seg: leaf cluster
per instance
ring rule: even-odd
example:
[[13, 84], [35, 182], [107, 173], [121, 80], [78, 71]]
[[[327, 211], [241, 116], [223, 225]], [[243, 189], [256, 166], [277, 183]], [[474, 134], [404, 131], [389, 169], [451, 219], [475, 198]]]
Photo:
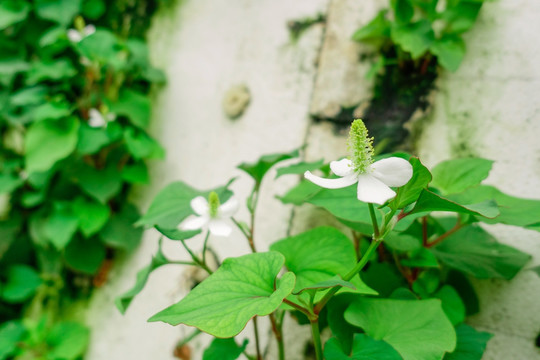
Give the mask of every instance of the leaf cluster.
[[[60, 338], [83, 332], [75, 325], [55, 323], [57, 312], [74, 299], [87, 295], [92, 288], [103, 283], [116, 250], [129, 251], [138, 245], [142, 231], [132, 225], [140, 216], [138, 210], [128, 199], [129, 190], [135, 185], [148, 183], [147, 160], [163, 158], [164, 150], [147, 132], [151, 111], [151, 91], [165, 80], [163, 73], [150, 64], [147, 44], [142, 36], [149, 24], [149, 16], [162, 1], [153, 0], [136, 2], [95, 0], [1, 0], [0, 6], [0, 166], [0, 322], [6, 322], [1, 331], [22, 335], [23, 339], [36, 338], [19, 318], [37, 323], [45, 315], [43, 340], [28, 343], [29, 351], [45, 346], [48, 359], [76, 359], [83, 353], [87, 340], [76, 350], [65, 349], [63, 344], [77, 341]], [[0, 343], [0, 360], [18, 354], [22, 350], [5, 350], [15, 343], [2, 335]], [[97, 126], [90, 119], [93, 111], [99, 112], [106, 122]]]
[[466, 49], [463, 34], [470, 30], [476, 21], [484, 0], [450, 0], [443, 3], [437, 0], [390, 0], [390, 9], [381, 10], [370, 22], [359, 29], [353, 34], [353, 39], [373, 45], [380, 56], [370, 72], [372, 76], [387, 64], [397, 62], [401, 64], [411, 61], [428, 64], [432, 58], [436, 58], [438, 64], [447, 70], [456, 71], [459, 67], [465, 55]]

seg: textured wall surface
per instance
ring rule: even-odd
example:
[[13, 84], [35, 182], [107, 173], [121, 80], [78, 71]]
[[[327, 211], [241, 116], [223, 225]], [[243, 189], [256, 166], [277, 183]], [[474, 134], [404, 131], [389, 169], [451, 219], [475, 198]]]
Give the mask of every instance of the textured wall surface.
[[[165, 184], [180, 179], [200, 188], [212, 188], [235, 176], [240, 176], [232, 187], [241, 200], [246, 199], [252, 183], [234, 167], [242, 161], [252, 161], [262, 154], [292, 150], [306, 143], [306, 158], [331, 160], [346, 154], [345, 137], [328, 124], [311, 124], [308, 113], [332, 117], [342, 107], [369, 100], [371, 84], [363, 78], [369, 64], [359, 64], [357, 55], [361, 47], [350, 40], [352, 32], [371, 18], [385, 0], [259, 0], [184, 0], [177, 8], [157, 16], [150, 38], [154, 63], [166, 71], [170, 83], [160, 93], [155, 103], [154, 133], [167, 150], [167, 160], [152, 167], [153, 185], [139, 194], [143, 208]], [[421, 158], [429, 167], [446, 158], [462, 156], [479, 156], [497, 160], [487, 182], [513, 195], [540, 199], [540, 92], [540, 48], [537, 37], [540, 32], [540, 2], [533, 0], [501, 0], [485, 4], [478, 24], [466, 38], [468, 50], [466, 58], [458, 72], [440, 76], [431, 109], [417, 120], [421, 130], [416, 141]], [[174, 344], [192, 330], [145, 321], [151, 315], [178, 300], [188, 291], [188, 273], [175, 266], [161, 268], [152, 275], [146, 288], [133, 302], [126, 315], [122, 317], [112, 305], [113, 299], [132, 285], [137, 271], [148, 263], [157, 246], [157, 234], [149, 230], [140, 249], [114, 270], [109, 283], [95, 295], [90, 307], [89, 320], [94, 329], [92, 343], [87, 359], [172, 359]], [[481, 300], [482, 313], [469, 319], [470, 324], [495, 334], [483, 359], [540, 359], [534, 340], [540, 331], [540, 280], [533, 272], [523, 271], [512, 281], [473, 281]], [[257, 223], [259, 248], [265, 249], [270, 242], [285, 236], [290, 226], [293, 233], [320, 219], [320, 213], [303, 207], [293, 212], [275, 199], [273, 195], [283, 193], [296, 179], [280, 178], [269, 192], [271, 174], [263, 185]], [[540, 263], [540, 233], [505, 226], [487, 228], [501, 240], [533, 255], [530, 267]], [[251, 95], [250, 103], [241, 118], [230, 120], [224, 115], [222, 100], [228, 90], [237, 84], [245, 84]], [[313, 17], [320, 13], [327, 14], [326, 32], [322, 24], [313, 25], [295, 42], [290, 39], [286, 25], [287, 21]], [[228, 240], [214, 239], [212, 245], [222, 258], [249, 250], [238, 232]], [[165, 251], [178, 259], [186, 258], [176, 243], [165, 243]], [[293, 353], [304, 344], [299, 337], [285, 345]], [[245, 209], [237, 217], [248, 220]], [[244, 334], [248, 337], [252, 331], [248, 326]], [[277, 358], [271, 352], [267, 359]]]

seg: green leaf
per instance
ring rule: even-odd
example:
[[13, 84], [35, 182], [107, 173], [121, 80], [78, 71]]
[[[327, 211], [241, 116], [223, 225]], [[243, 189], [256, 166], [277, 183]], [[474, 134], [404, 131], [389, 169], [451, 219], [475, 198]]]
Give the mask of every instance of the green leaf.
[[135, 159], [161, 159], [165, 157], [165, 152], [163, 148], [153, 139], [144, 132], [128, 126], [124, 133], [124, 137], [128, 151], [132, 154]]
[[292, 188], [284, 195], [278, 198], [285, 204], [289, 204], [300, 205], [304, 204], [307, 200], [322, 190], [320, 187], [307, 180], [303, 180]]
[[1, 221], [0, 222], [0, 262], [4, 257], [4, 256], [8, 251], [11, 246], [15, 241], [16, 237], [20, 230], [22, 225], [22, 220], [20, 214], [10, 214], [10, 217]]
[[345, 321], [344, 314], [347, 307], [360, 295], [349, 293], [341, 293], [332, 297], [325, 308], [327, 309], [327, 321], [332, 333], [339, 341], [341, 350], [346, 353], [350, 353], [352, 349], [354, 334], [360, 332], [361, 330]]
[[246, 338], [243, 343], [240, 347], [233, 338], [223, 339], [215, 338], [207, 349], [206, 348], [203, 354], [203, 360], [237, 360], [247, 347], [248, 341]]
[[311, 285], [305, 287], [299, 290], [299, 292], [293, 292], [294, 295], [298, 295], [304, 291], [308, 291], [324, 289], [328, 289], [336, 287], [341, 287], [356, 290], [356, 287], [350, 282], [344, 280], [338, 275], [336, 275], [327, 280], [324, 280]]
[[162, 234], [168, 238], [172, 240], [186, 240], [192, 238], [197, 235], [201, 233], [201, 230], [194, 230], [184, 231], [176, 229], [164, 229], [160, 227], [156, 227], [157, 230]]
[[446, 211], [481, 216], [488, 218], [494, 218], [499, 215], [499, 209], [496, 202], [489, 200], [479, 203], [468, 205], [461, 205], [448, 199], [446, 199], [428, 190], [423, 189], [416, 203], [415, 207], [411, 210], [410, 214], [435, 211]]
[[130, 165], [126, 165], [122, 170], [122, 178], [127, 182], [134, 184], [149, 184], [149, 177], [148, 170], [144, 162], [140, 162]]
[[387, 10], [383, 10], [378, 13], [376, 17], [367, 24], [358, 30], [353, 34], [352, 39], [356, 41], [366, 42], [374, 44], [376, 46], [381, 46], [386, 40], [390, 38], [390, 33], [391, 25], [390, 21], [386, 19]]
[[143, 230], [134, 226], [135, 221], [140, 217], [140, 215], [136, 207], [131, 204], [127, 203], [121, 209], [119, 213], [112, 214], [110, 218], [99, 234], [104, 243], [111, 247], [130, 251], [135, 249], [139, 244], [142, 236]]
[[420, 20], [420, 21], [404, 25], [395, 25], [392, 27], [391, 36], [393, 41], [397, 44], [405, 51], [410, 53], [412, 58], [416, 59], [422, 56], [430, 47], [435, 39], [435, 36], [430, 23], [428, 20]]
[[[445, 285], [436, 292], [434, 296], [442, 301], [442, 307], [444, 311], [448, 318], [452, 323], [455, 326], [463, 322], [465, 319], [466, 312], [465, 305], [457, 292], [451, 285]], [[459, 333], [458, 335], [458, 348], [459, 346]]]
[[487, 345], [487, 343], [493, 335], [486, 332], [479, 332], [470, 326], [465, 324], [462, 324], [456, 327], [457, 339], [457, 345], [455, 351], [445, 355], [444, 360], [481, 360]]
[[9, 268], [7, 272], [7, 281], [3, 288], [1, 295], [3, 300], [10, 303], [18, 303], [23, 302], [31, 297], [42, 283], [42, 281], [38, 273], [32, 268], [26, 265], [14, 265]]
[[425, 190], [432, 179], [432, 175], [428, 169], [421, 163], [419, 159], [415, 157], [411, 157], [409, 161], [413, 168], [413, 174], [408, 183], [398, 189], [396, 197], [390, 202], [389, 206], [393, 209], [401, 209], [416, 201], [424, 188]]
[[383, 340], [376, 340], [364, 334], [355, 334], [352, 349], [350, 355], [344, 353], [337, 338], [332, 338], [327, 341], [324, 347], [324, 357], [328, 360], [345, 360], [349, 359], [360, 360], [401, 360], [402, 358], [398, 352], [393, 347]]
[[53, 81], [57, 81], [70, 78], [77, 74], [77, 70], [69, 60], [64, 58], [62, 58], [55, 61], [36, 61], [32, 63], [32, 66], [27, 73], [26, 84], [33, 85], [48, 80]]
[[406, 360], [441, 359], [445, 352], [452, 352], [456, 345], [456, 334], [452, 325], [447, 318], [442, 309], [440, 300], [433, 299], [423, 300], [404, 300], [359, 298], [345, 311], [345, 319], [352, 324], [363, 328], [367, 335], [377, 340], [384, 340], [394, 348]]
[[24, 182], [21, 178], [15, 175], [11, 174], [0, 173], [0, 194], [6, 193], [10, 193], [12, 192], [21, 186]]
[[394, 12], [394, 18], [398, 24], [408, 24], [413, 17], [414, 13], [414, 9], [410, 1], [411, 0], [391, 0], [391, 5]]
[[[312, 230], [276, 242], [269, 246], [271, 250], [279, 252], [285, 256], [285, 267], [296, 275], [296, 284], [293, 293], [298, 293], [304, 289], [310, 288], [314, 285], [331, 279], [338, 275], [342, 277], [354, 268], [357, 262], [354, 247], [349, 238], [335, 228], [327, 227], [319, 227]], [[351, 281], [359, 293], [370, 294], [376, 294], [376, 292], [364, 284], [356, 275]]]
[[56, 249], [60, 250], [64, 249], [71, 240], [75, 233], [79, 225], [79, 219], [73, 211], [69, 203], [65, 203], [55, 203], [51, 214], [44, 225], [44, 234], [49, 241], [54, 245]]
[[3, 30], [12, 25], [20, 22], [26, 19], [28, 15], [30, 9], [30, 5], [26, 1], [20, 0], [5, 0], [0, 3], [0, 30]]
[[112, 142], [111, 136], [109, 134], [108, 129], [102, 128], [93, 128], [89, 126], [85, 123], [80, 125], [78, 137], [77, 151], [83, 155], [92, 154], [97, 152], [102, 148]]
[[417, 279], [416, 279], [412, 285], [412, 290], [422, 298], [427, 298], [432, 296], [440, 286], [440, 275], [438, 271], [433, 269], [429, 269], [421, 272]]
[[480, 158], [463, 158], [444, 161], [436, 165], [432, 170], [433, 176], [433, 180], [431, 185], [439, 190], [444, 194], [452, 194], [459, 193], [471, 187], [478, 185], [487, 178], [492, 167], [493, 161]]
[[190, 204], [191, 200], [198, 196], [202, 196], [206, 198], [211, 191], [216, 191], [222, 204], [229, 198], [232, 193], [227, 188], [228, 185], [207, 191], [199, 191], [180, 181], [170, 184], [158, 193], [152, 202], [146, 214], [138, 221], [136, 225], [151, 226], [157, 226], [166, 229], [173, 229], [177, 227], [179, 223], [189, 215], [194, 214]]
[[313, 162], [302, 162], [288, 166], [278, 168], [277, 170], [276, 179], [284, 175], [291, 174], [302, 174], [307, 171], [311, 171], [319, 169], [324, 166], [324, 160], [323, 159]]
[[102, 16], [105, 12], [106, 8], [104, 0], [88, 0], [83, 3], [82, 7], [82, 11], [85, 17], [95, 20]]
[[149, 321], [161, 321], [174, 325], [183, 324], [196, 327], [203, 331], [218, 337], [231, 337], [238, 334], [252, 317], [268, 315], [279, 307], [284, 299], [291, 293], [295, 285], [295, 277], [293, 273], [285, 273], [279, 281], [276, 279], [285, 261], [284, 257], [276, 252], [267, 252], [251, 254], [236, 258], [229, 258], [224, 261], [220, 268], [201, 283], [179, 302], [153, 316]]
[[[488, 223], [503, 223], [503, 224], [527, 227], [538, 222], [538, 214], [540, 214], [540, 200], [525, 199], [511, 196], [504, 193], [494, 187], [482, 185], [471, 189], [459, 194], [450, 196], [450, 199], [462, 203], [472, 203], [490, 200], [495, 200], [499, 206], [500, 215], [493, 219], [479, 218], [480, 221]], [[539, 228], [534, 230], [540, 231]]]
[[384, 239], [384, 244], [391, 249], [395, 251], [402, 252], [408, 252], [417, 250], [421, 248], [421, 240], [411, 235], [393, 232], [389, 233]]
[[251, 163], [242, 163], [237, 167], [242, 170], [251, 176], [255, 180], [256, 184], [260, 184], [264, 176], [270, 168], [279, 162], [289, 159], [299, 157], [299, 150], [295, 150], [288, 153], [281, 153], [265, 155], [259, 158], [257, 162]]
[[144, 288], [152, 271], [160, 267], [169, 263], [163, 254], [161, 248], [161, 243], [160, 241], [158, 251], [155, 256], [153, 256], [150, 264], [144, 268], [138, 271], [136, 277], [136, 281], [133, 287], [129, 290], [119, 297], [115, 299], [115, 304], [119, 311], [124, 314], [135, 296]]
[[46, 342], [51, 348], [47, 353], [47, 359], [58, 360], [74, 360], [83, 355], [88, 345], [90, 334], [89, 329], [80, 323], [76, 322], [69, 322], [65, 321], [56, 324], [47, 335]]
[[95, 274], [101, 265], [104, 259], [105, 259], [106, 251], [105, 247], [97, 238], [85, 239], [81, 237], [75, 237], [68, 245], [65, 250], [64, 256], [66, 263], [74, 269], [87, 274]]
[[89, 200], [82, 197], [77, 197], [72, 204], [73, 213], [78, 219], [78, 224], [83, 234], [88, 237], [99, 231], [106, 223], [109, 217], [110, 211], [109, 207], [100, 203]]
[[117, 101], [111, 104], [111, 112], [121, 116], [125, 116], [135, 125], [143, 129], [148, 127], [151, 113], [151, 102], [148, 96], [132, 90], [125, 89], [121, 92]]
[[483, 2], [479, 1], [473, 1], [461, 0], [455, 5], [447, 8], [444, 12], [441, 17], [447, 23], [447, 27], [444, 30], [445, 33], [461, 34], [469, 30], [475, 23]]
[[439, 264], [436, 258], [432, 252], [428, 249], [421, 247], [413, 252], [412, 256], [406, 259], [403, 259], [400, 261], [402, 265], [409, 267], [420, 268], [438, 268]]
[[40, 18], [53, 21], [63, 25], [67, 25], [71, 23], [74, 17], [80, 12], [82, 0], [35, 0], [35, 9], [37, 14]]
[[[85, 37], [76, 45], [82, 56], [83, 56], [95, 62], [109, 64], [116, 68], [126, 61], [120, 57], [118, 40], [114, 33], [105, 29], [99, 28], [92, 34]], [[123, 91], [131, 92], [131, 90], [124, 89]], [[113, 112], [118, 113], [113, 110]]]
[[431, 46], [430, 50], [437, 58], [439, 64], [446, 69], [453, 72], [458, 69], [465, 55], [466, 49], [465, 43], [459, 35], [446, 35], [441, 38], [436, 40]]
[[531, 256], [514, 248], [498, 243], [494, 237], [478, 226], [474, 225], [469, 225], [451, 235], [441, 243], [433, 247], [432, 251], [439, 260], [450, 267], [479, 278], [497, 278], [512, 279], [523, 267], [530, 260]]
[[55, 101], [51, 102], [47, 102], [43, 104], [36, 107], [32, 112], [32, 121], [36, 122], [44, 120], [55, 120], [63, 118], [69, 116], [72, 112], [68, 103], [64, 101]]
[[122, 186], [122, 180], [121, 175], [118, 171], [115, 163], [111, 163], [104, 169], [99, 170], [87, 165], [81, 165], [76, 175], [80, 186], [82, 190], [99, 201], [105, 203], [119, 192]]
[[79, 123], [76, 118], [71, 117], [56, 121], [46, 120], [31, 125], [26, 134], [25, 143], [25, 153], [26, 171], [30, 173], [35, 172], [42, 172], [47, 170], [51, 167], [58, 161], [70, 155], [76, 146]]
[[19, 343], [23, 336], [26, 332], [24, 325], [19, 321], [7, 321], [0, 324], [0, 360], [5, 360], [9, 358], [17, 352]]

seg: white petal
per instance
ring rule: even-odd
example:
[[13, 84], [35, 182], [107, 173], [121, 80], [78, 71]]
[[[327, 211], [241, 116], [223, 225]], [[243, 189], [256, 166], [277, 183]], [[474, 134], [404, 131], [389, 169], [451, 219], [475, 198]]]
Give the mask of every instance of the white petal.
[[93, 108], [92, 107], [89, 111], [89, 118], [88, 122], [89, 126], [96, 128], [98, 127], [102, 127], [107, 124], [106, 123], [106, 122], [102, 115], [97, 109]]
[[378, 179], [388, 186], [397, 187], [405, 185], [411, 178], [413, 174], [412, 165], [407, 160], [396, 157], [390, 157], [392, 158], [383, 159], [376, 162], [371, 165], [372, 173], [370, 174]]
[[91, 34], [95, 33], [96, 29], [94, 25], [90, 24], [86, 26], [85, 27], [83, 30], [84, 35], [87, 36], [91, 35]]
[[350, 161], [350, 160], [346, 158], [338, 161], [332, 161], [330, 164], [330, 168], [334, 174], [335, 174], [341, 177], [347, 176], [353, 172], [352, 161]]
[[190, 216], [186, 219], [180, 224], [180, 229], [183, 230], [197, 230], [202, 228], [209, 220], [207, 216], [192, 216], [194, 215]]
[[212, 235], [221, 236], [226, 237], [230, 235], [232, 231], [232, 226], [228, 224], [225, 220], [221, 219], [211, 219], [209, 222], [209, 230]]
[[369, 203], [374, 203], [382, 205], [388, 200], [394, 197], [396, 194], [392, 189], [379, 180], [372, 176], [368, 174], [358, 176], [358, 181], [357, 196], [358, 200]]
[[82, 40], [82, 36], [80, 32], [75, 29], [69, 29], [67, 32], [67, 36], [70, 41], [74, 42], [78, 42]]
[[334, 189], [346, 187], [351, 185], [357, 182], [358, 177], [355, 173], [347, 176], [335, 179], [330, 179], [322, 178], [314, 175], [309, 171], [304, 172], [304, 177], [315, 184], [328, 189]]
[[190, 203], [191, 207], [196, 214], [201, 215], [208, 215], [209, 213], [209, 207], [208, 202], [204, 197], [200, 196], [197, 197], [193, 199], [192, 199]]
[[218, 212], [219, 216], [223, 218], [227, 218], [232, 216], [235, 214], [239, 207], [239, 203], [237, 199], [233, 196], [234, 197], [229, 198], [229, 200], [224, 203], [219, 207]]

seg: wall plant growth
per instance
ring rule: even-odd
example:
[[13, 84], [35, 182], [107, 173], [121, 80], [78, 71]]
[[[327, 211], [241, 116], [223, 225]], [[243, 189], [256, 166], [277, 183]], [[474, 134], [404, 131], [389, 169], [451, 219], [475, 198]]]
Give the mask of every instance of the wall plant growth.
[[164, 150], [147, 133], [151, 109], [150, 93], [153, 86], [164, 82], [164, 74], [149, 63], [147, 46], [143, 37], [151, 15], [164, 0], [133, 1], [127, 0], [1, 0], [0, 8], [0, 200], [0, 359], [77, 359], [84, 353], [88, 339], [88, 329], [77, 321], [64, 321], [63, 310], [76, 300], [87, 297], [93, 288], [102, 284], [117, 250], [130, 250], [137, 246], [142, 232], [131, 225], [139, 216], [137, 209], [127, 198], [133, 184], [148, 184], [146, 160], [163, 158]]
[[408, 121], [417, 109], [426, 109], [428, 105], [428, 96], [440, 71], [444, 70], [454, 72], [459, 68], [466, 53], [466, 44], [462, 36], [473, 28], [485, 0], [389, 0], [388, 8], [379, 11], [373, 19], [353, 34], [353, 40], [370, 45], [371, 49], [368, 54], [364, 54], [365, 58], [371, 60], [373, 64], [366, 77], [374, 80], [373, 98], [363, 115], [375, 135], [382, 139], [387, 138], [391, 149], [404, 142], [409, 132], [402, 125]]

